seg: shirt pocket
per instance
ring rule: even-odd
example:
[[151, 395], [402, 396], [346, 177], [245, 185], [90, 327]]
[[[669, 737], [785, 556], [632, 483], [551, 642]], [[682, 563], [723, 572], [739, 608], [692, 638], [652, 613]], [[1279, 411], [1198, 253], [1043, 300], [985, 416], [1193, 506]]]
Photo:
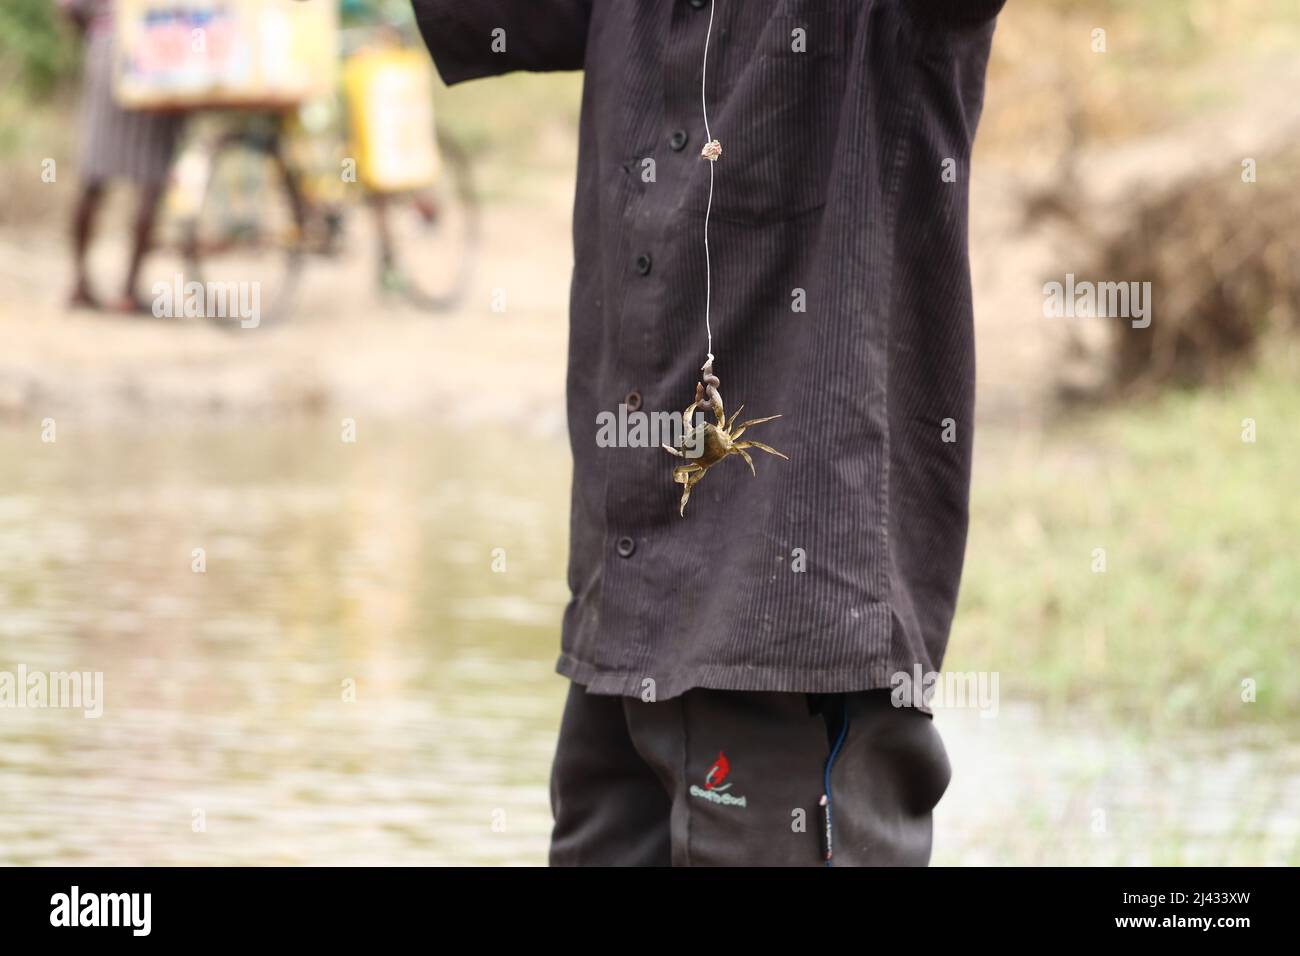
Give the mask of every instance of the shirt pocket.
[[[796, 217], [825, 205], [846, 80], [846, 19], [841, 7], [814, 0], [790, 0], [768, 21], [752, 58], [739, 72], [712, 131], [724, 148], [715, 170], [713, 216], [743, 222], [777, 221]], [[703, 192], [693, 189], [691, 206], [702, 214], [707, 203], [707, 176]]]

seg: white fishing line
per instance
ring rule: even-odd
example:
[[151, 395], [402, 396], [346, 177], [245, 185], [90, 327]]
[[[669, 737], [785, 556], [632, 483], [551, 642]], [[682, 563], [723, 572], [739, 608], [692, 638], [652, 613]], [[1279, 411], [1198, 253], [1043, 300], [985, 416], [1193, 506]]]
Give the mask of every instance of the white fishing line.
[[704, 48], [701, 87], [701, 100], [704, 126], [706, 133], [706, 144], [701, 155], [709, 161], [709, 190], [704, 223], [704, 248], [706, 260], [706, 308], [705, 312], [707, 340], [708, 344], [707, 353], [709, 364], [713, 362], [711, 323], [711, 262], [708, 233], [714, 189], [714, 167], [717, 157], [707, 155], [713, 141], [708, 119], [706, 89], [708, 53], [714, 17], [715, 0], [710, 0], [710, 15]]

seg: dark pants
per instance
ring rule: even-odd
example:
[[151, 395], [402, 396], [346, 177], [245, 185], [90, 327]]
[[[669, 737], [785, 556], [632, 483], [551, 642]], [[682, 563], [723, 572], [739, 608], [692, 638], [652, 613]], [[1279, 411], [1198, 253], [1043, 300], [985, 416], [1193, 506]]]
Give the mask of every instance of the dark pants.
[[550, 855], [550, 865], [823, 865], [843, 865], [927, 865], [931, 849], [932, 810], [947, 787], [951, 766], [931, 717], [913, 708], [894, 708], [887, 690], [824, 695], [695, 689], [665, 702], [648, 703], [632, 698], [592, 695], [573, 683], [565, 707], [551, 779], [551, 802], [555, 820]]

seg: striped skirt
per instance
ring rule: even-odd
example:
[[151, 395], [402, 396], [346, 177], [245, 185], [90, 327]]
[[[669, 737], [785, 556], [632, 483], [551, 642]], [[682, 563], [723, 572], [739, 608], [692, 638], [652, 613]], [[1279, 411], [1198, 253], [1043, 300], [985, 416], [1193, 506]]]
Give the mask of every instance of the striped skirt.
[[160, 183], [166, 178], [175, 149], [182, 121], [181, 115], [124, 110], [113, 99], [113, 38], [111, 30], [92, 30], [87, 41], [81, 121], [82, 137], [80, 168], [83, 180], [94, 181], [123, 178], [145, 185]]

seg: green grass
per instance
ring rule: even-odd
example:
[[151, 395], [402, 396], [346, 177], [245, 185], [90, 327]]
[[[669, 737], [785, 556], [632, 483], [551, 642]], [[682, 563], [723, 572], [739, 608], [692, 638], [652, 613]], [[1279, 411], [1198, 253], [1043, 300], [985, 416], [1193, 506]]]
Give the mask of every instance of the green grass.
[[0, 85], [7, 89], [19, 87], [32, 96], [39, 97], [50, 93], [75, 74], [78, 45], [76, 36], [68, 21], [50, 0], [6, 0], [0, 7]]
[[[946, 669], [997, 670], [1006, 695], [1035, 699], [1064, 714], [1094, 711], [1166, 726], [1295, 726], [1300, 723], [1300, 671], [1293, 663], [1300, 641], [1300, 464], [1296, 442], [1300, 415], [1300, 363], [1281, 354], [1270, 357], [1257, 372], [1224, 390], [1171, 394], [1141, 407], [1116, 407], [1059, 423], [1038, 444], [993, 434], [977, 458], [971, 534], [963, 586]], [[1241, 421], [1257, 420], [1257, 442], [1243, 443]], [[1105, 548], [1106, 571], [1093, 572], [1094, 548]], [[1256, 683], [1256, 702], [1241, 701], [1244, 679]]]

